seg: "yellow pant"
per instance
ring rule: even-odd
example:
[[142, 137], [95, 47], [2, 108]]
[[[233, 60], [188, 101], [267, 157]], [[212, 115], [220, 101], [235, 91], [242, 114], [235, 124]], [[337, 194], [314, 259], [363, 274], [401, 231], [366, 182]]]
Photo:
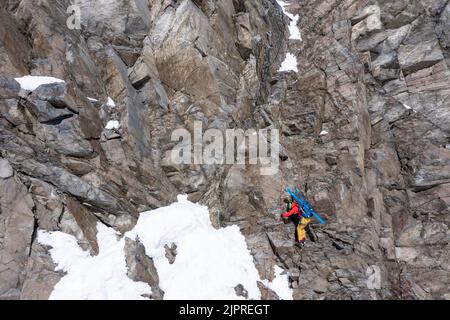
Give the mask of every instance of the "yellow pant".
[[311, 221], [311, 219], [302, 217], [297, 227], [297, 237], [298, 241], [305, 241], [306, 239], [306, 232], [305, 230]]

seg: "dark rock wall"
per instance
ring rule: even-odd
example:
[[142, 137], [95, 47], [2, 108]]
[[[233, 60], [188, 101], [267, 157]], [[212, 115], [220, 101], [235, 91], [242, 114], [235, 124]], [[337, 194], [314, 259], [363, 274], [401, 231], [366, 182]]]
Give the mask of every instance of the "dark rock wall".
[[[290, 178], [298, 178], [305, 191], [318, 210], [327, 216], [329, 224], [318, 232], [320, 240], [302, 252], [299, 264], [293, 263], [301, 269], [299, 285], [295, 298], [371, 298], [436, 299], [449, 298], [449, 179], [449, 102], [447, 98], [450, 91], [448, 50], [445, 18], [450, 8], [447, 1], [298, 1], [292, 1], [292, 12], [299, 13], [303, 42], [293, 48], [298, 58], [300, 72], [297, 78], [288, 77], [280, 114], [274, 113], [284, 134], [283, 143], [294, 169], [282, 170]], [[378, 266], [381, 272], [381, 290], [368, 290], [367, 280], [372, 272], [372, 266]], [[330, 134], [319, 136], [321, 130], [326, 130]]]
[[[191, 200], [209, 205], [214, 225], [239, 224], [262, 277], [272, 280], [275, 263], [288, 270], [296, 299], [417, 299], [450, 298], [449, 242], [450, 164], [449, 36], [450, 5], [445, 1], [290, 0], [289, 11], [299, 15], [303, 41], [288, 41], [287, 22], [275, 0], [172, 1], [168, 0], [78, 1], [82, 9], [82, 30], [70, 30], [66, 23], [69, 0], [55, 1], [9, 0], [0, 5], [0, 298], [45, 299], [62, 275], [55, 272], [49, 253], [35, 241], [36, 229], [59, 230], [75, 235], [83, 247], [97, 253], [96, 223], [102, 222], [123, 232], [131, 228], [140, 212], [174, 202], [178, 193], [188, 193]], [[173, 130], [183, 128], [193, 131], [193, 121], [202, 121], [204, 129], [248, 128], [277, 128], [281, 130], [282, 160], [278, 176], [262, 176], [258, 166], [173, 165], [168, 159], [175, 142], [169, 141]], [[318, 240], [301, 250], [293, 246], [294, 227], [279, 222], [285, 186], [299, 184], [317, 210], [329, 220], [326, 226], [312, 225]], [[157, 279], [151, 260], [145, 260], [139, 244], [128, 244], [129, 274], [158, 288]], [[23, 91], [13, 78], [30, 74], [57, 77], [67, 82], [43, 86], [31, 93]], [[299, 73], [276, 73], [288, 50], [297, 56]], [[110, 120], [120, 121], [120, 130], [104, 129]], [[381, 281], [372, 285], [373, 273], [381, 275]], [[277, 298], [260, 284], [267, 298]], [[109, 96], [117, 106], [107, 104]]]
[[[202, 120], [206, 128], [227, 128], [235, 121], [252, 112], [254, 101], [267, 99], [270, 75], [275, 71], [283, 56], [272, 56], [271, 46], [285, 47], [287, 34], [284, 21], [273, 2], [233, 1], [229, 0], [201, 2], [186, 1], [76, 1], [81, 7], [81, 30], [69, 28], [67, 24], [69, 1], [3, 1], [0, 8], [0, 81], [1, 85], [0, 110], [1, 182], [0, 197], [0, 298], [47, 298], [60, 276], [53, 272], [54, 267], [48, 254], [35, 240], [36, 229], [59, 230], [75, 235], [83, 247], [97, 254], [96, 223], [102, 222], [123, 232], [133, 227], [139, 212], [169, 204], [182, 192], [188, 192], [192, 200], [199, 200], [206, 191], [217, 169], [198, 166], [175, 167], [165, 161], [174, 144], [169, 138], [175, 129], [183, 128], [192, 129], [193, 120]], [[13, 78], [26, 75], [52, 76], [65, 80], [66, 84], [53, 84], [42, 86], [31, 93], [23, 91]], [[108, 130], [104, 127], [111, 120], [118, 120], [121, 126], [119, 130]], [[275, 26], [279, 32], [271, 39], [265, 34]], [[108, 106], [108, 97], [112, 98], [116, 106]]]

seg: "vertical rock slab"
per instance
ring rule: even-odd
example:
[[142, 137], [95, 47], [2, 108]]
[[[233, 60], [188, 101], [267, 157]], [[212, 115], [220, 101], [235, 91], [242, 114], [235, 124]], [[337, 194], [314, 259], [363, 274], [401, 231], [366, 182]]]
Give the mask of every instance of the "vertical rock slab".
[[34, 203], [26, 188], [17, 177], [12, 175], [12, 169], [8, 162], [4, 159], [0, 159], [0, 264], [0, 297], [7, 298], [18, 298], [23, 280], [24, 272], [31, 249], [31, 245], [34, 232], [35, 222], [33, 214]]

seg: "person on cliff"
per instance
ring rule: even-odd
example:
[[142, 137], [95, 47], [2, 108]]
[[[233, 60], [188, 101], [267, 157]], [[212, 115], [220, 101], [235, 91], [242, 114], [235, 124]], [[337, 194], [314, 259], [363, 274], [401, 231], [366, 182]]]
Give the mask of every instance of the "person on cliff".
[[296, 225], [296, 245], [301, 248], [305, 245], [306, 239], [306, 229], [309, 225], [311, 221], [311, 218], [307, 218], [303, 211], [299, 205], [298, 202], [291, 198], [291, 200], [287, 199], [284, 200], [287, 206], [287, 212], [281, 214], [281, 218], [286, 222], [289, 217]]

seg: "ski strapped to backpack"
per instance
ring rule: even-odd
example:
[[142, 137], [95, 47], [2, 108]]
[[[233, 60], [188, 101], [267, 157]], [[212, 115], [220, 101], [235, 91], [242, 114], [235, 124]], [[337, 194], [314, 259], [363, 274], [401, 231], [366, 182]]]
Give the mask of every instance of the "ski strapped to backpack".
[[302, 208], [305, 213], [308, 217], [309, 218], [313, 216], [317, 218], [322, 225], [327, 223], [314, 211], [314, 210], [308, 201], [307, 201], [298, 188], [295, 189], [295, 192], [292, 192], [292, 191], [288, 186], [287, 191], [299, 204]]

